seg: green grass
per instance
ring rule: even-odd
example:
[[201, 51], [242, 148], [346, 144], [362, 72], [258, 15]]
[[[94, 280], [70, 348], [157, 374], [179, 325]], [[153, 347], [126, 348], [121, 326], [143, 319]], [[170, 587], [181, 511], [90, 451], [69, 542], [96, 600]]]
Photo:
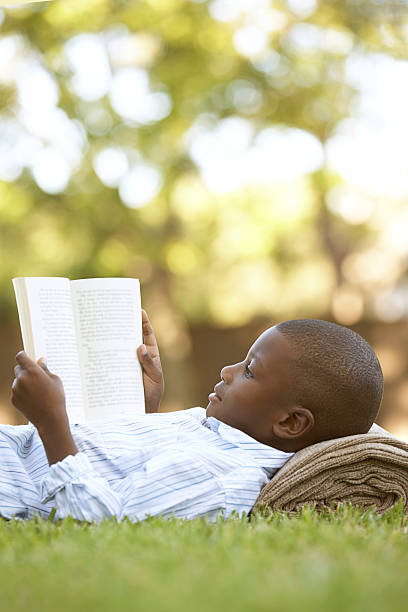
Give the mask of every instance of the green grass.
[[237, 612], [278, 611], [315, 612], [324, 611], [406, 611], [408, 607], [408, 520], [399, 505], [383, 516], [344, 505], [321, 516], [308, 507], [293, 519], [279, 513], [270, 517], [256, 516], [249, 524], [246, 519], [237, 517], [211, 524], [202, 519], [187, 521], [152, 518], [138, 524], [111, 521], [96, 525], [82, 524], [70, 519], [55, 523], [40, 520], [0, 522], [0, 604], [2, 612], [25, 611], [128, 611], [200, 612], [204, 611]]

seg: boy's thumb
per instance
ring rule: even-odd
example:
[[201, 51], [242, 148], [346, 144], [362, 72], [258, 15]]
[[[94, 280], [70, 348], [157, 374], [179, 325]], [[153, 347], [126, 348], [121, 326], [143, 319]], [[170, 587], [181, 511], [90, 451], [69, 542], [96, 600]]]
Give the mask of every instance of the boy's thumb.
[[138, 350], [139, 355], [139, 359], [143, 362], [145, 366], [150, 367], [148, 366], [152, 364], [152, 359], [145, 345], [143, 343]]
[[142, 359], [145, 360], [149, 360], [150, 356], [145, 345], [143, 343], [140, 348], [140, 354]]

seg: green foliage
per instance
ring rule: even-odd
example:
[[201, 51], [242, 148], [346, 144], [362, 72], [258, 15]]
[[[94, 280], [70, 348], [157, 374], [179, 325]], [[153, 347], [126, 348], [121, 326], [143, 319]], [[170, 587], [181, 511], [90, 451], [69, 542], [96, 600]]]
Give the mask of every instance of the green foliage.
[[[74, 277], [111, 276], [139, 276], [143, 282], [145, 303], [153, 305], [165, 299], [188, 321], [210, 321], [223, 325], [242, 324], [255, 315], [294, 315], [302, 310], [311, 315], [330, 312], [333, 291], [345, 282], [341, 264], [349, 254], [365, 247], [380, 231], [363, 222], [357, 227], [342, 220], [326, 208], [326, 192], [342, 179], [323, 168], [320, 181], [311, 176], [270, 188], [257, 184], [227, 195], [210, 192], [184, 143], [187, 132], [200, 116], [214, 125], [228, 117], [239, 117], [252, 123], [255, 135], [266, 127], [279, 126], [304, 129], [324, 145], [342, 119], [350, 114], [355, 93], [345, 78], [345, 61], [352, 50], [379, 51], [402, 58], [403, 20], [393, 18], [398, 4], [342, 1], [321, 2], [306, 18], [292, 12], [283, 1], [272, 3], [279, 24], [268, 32], [268, 47], [279, 59], [278, 71], [237, 52], [234, 43], [234, 31], [245, 22], [242, 14], [236, 22], [216, 21], [209, 12], [210, 3], [185, 0], [86, 0], [58, 0], [5, 11], [0, 37], [20, 35], [26, 57], [36, 57], [58, 84], [59, 106], [80, 127], [84, 142], [81, 160], [64, 192], [54, 196], [40, 191], [28, 169], [13, 182], [0, 182], [0, 305], [4, 318], [15, 312], [10, 277], [20, 275], [60, 275]], [[83, 99], [72, 86], [72, 69], [66, 57], [66, 44], [81, 33], [94, 33], [109, 37], [115, 30], [137, 35], [133, 42], [145, 50], [145, 59], [128, 58], [126, 66], [147, 69], [152, 91], [169, 93], [173, 110], [160, 120], [141, 123], [124, 118], [114, 109], [108, 94], [94, 100]], [[116, 189], [105, 186], [97, 177], [92, 164], [96, 154], [108, 145], [124, 151], [132, 164], [138, 155], [161, 169], [163, 188], [150, 203], [139, 209], [126, 208]], [[290, 44], [291, 27], [302, 23], [335, 34], [342, 44], [326, 44], [306, 53]], [[10, 84], [0, 85], [0, 117], [14, 117], [19, 124], [19, 104]], [[390, 10], [386, 28], [379, 18], [385, 10]], [[243, 86], [247, 94], [238, 94]]]
[[41, 520], [0, 522], [0, 592], [9, 612], [26, 609], [42, 611], [82, 609], [101, 612], [114, 609], [129, 610], [197, 611], [234, 609], [240, 611], [280, 611], [328, 609], [335, 611], [370, 609], [374, 612], [406, 609], [406, 565], [408, 558], [406, 543], [406, 517], [399, 505], [381, 517], [373, 511], [364, 512], [345, 504], [322, 515], [307, 507], [294, 519], [280, 512], [266, 518], [256, 514], [249, 524], [245, 517], [234, 517], [211, 524], [202, 519], [186, 521], [153, 517], [141, 523], [109, 521], [96, 525], [81, 524], [70, 518], [56, 524]]

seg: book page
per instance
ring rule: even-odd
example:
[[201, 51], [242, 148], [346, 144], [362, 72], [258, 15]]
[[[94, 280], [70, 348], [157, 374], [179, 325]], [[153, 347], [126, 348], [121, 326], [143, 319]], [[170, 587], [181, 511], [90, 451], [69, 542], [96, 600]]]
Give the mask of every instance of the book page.
[[35, 354], [32, 336], [32, 328], [30, 308], [29, 308], [25, 283], [25, 279], [21, 277], [13, 278], [13, 285], [17, 304], [20, 326], [24, 349], [27, 354], [31, 359], [35, 360]]
[[60, 377], [63, 383], [66, 399], [67, 414], [71, 423], [84, 421], [84, 408], [78, 352], [69, 279], [54, 277], [26, 277], [24, 280], [28, 306], [31, 320], [33, 352], [30, 357], [37, 361], [41, 356], [46, 359], [49, 370]]
[[140, 287], [138, 279], [123, 279], [119, 278], [107, 279], [76, 280], [71, 282], [71, 288], [77, 332], [85, 407], [85, 414], [88, 421], [121, 414], [141, 414], [145, 412], [143, 383], [141, 367], [138, 360], [136, 350], [142, 343], [142, 332]]

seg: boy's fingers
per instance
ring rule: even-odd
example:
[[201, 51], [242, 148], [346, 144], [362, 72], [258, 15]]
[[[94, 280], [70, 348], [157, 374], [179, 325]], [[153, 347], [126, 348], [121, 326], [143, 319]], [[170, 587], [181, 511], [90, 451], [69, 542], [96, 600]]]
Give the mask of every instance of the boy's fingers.
[[25, 369], [36, 366], [36, 363], [24, 352], [26, 351], [20, 351], [16, 356], [16, 360], [19, 365], [20, 365], [22, 369]]
[[37, 362], [37, 363], [47, 374], [51, 375], [51, 373], [49, 369], [48, 368], [45, 358], [40, 358]]

